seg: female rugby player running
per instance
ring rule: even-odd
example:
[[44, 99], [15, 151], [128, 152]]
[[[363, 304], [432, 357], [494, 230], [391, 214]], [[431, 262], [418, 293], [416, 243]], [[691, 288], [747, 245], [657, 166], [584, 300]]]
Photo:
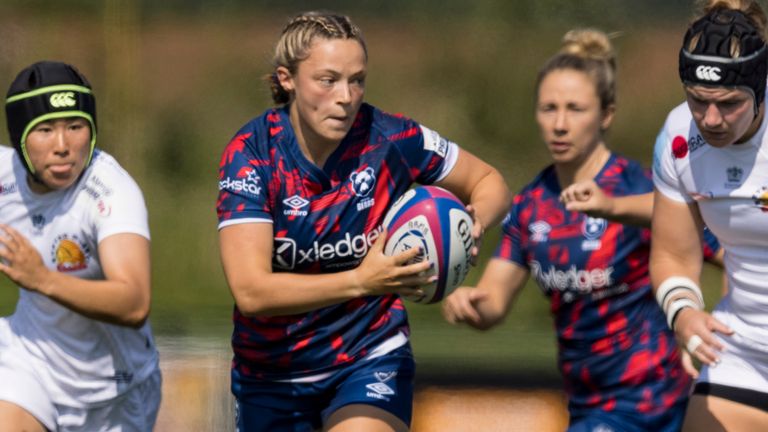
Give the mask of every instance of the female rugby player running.
[[90, 84], [73, 66], [58, 62], [38, 62], [22, 70], [10, 86], [6, 103], [6, 120], [14, 149], [0, 146], [0, 272], [20, 287], [19, 301], [12, 316], [0, 319], [0, 431], [148, 431], [153, 428], [159, 408], [161, 380], [157, 353], [147, 319], [150, 306], [150, 259], [147, 214], [142, 194], [135, 182], [109, 154], [94, 148], [96, 141], [96, 107]]
[[[476, 288], [461, 287], [446, 299], [442, 309], [448, 322], [460, 322], [485, 330], [501, 322], [531, 273], [550, 301], [558, 339], [558, 363], [569, 395], [570, 431], [678, 431], [682, 422], [690, 381], [683, 369], [675, 340], [652, 296], [648, 271], [650, 230], [637, 225], [647, 225], [651, 215], [648, 201], [652, 186], [650, 173], [635, 162], [609, 151], [604, 137], [613, 119], [615, 108], [615, 57], [607, 35], [597, 30], [574, 30], [565, 35], [561, 51], [549, 59], [540, 70], [537, 85], [536, 118], [553, 162], [516, 196], [503, 226], [503, 236], [494, 258], [488, 264]], [[595, 217], [568, 208], [576, 209], [593, 212]], [[610, 201], [606, 206], [598, 205], [597, 201]]]
[[240, 431], [406, 431], [411, 420], [414, 368], [407, 319], [401, 296], [416, 294], [419, 286], [431, 282], [427, 263], [405, 264], [420, 251], [416, 249], [394, 256], [384, 256], [382, 219], [394, 200], [416, 183], [441, 185], [472, 206], [475, 220], [474, 237], [501, 220], [509, 203], [509, 192], [499, 172], [433, 131], [407, 118], [387, 114], [363, 102], [367, 68], [367, 51], [360, 29], [343, 15], [309, 12], [291, 19], [278, 39], [270, 81], [276, 106], [245, 125], [225, 149], [220, 165], [218, 210], [221, 253], [224, 269], [236, 305], [234, 313], [232, 388], [237, 404], [237, 424]]
[[[653, 216], [653, 245], [651, 257], [651, 273], [657, 296], [680, 343], [703, 364], [686, 416], [684, 430], [693, 431], [723, 430], [768, 430], [768, 237], [768, 143], [766, 139], [765, 100], [768, 53], [766, 46], [766, 15], [757, 2], [749, 0], [710, 0], [685, 34], [679, 56], [679, 71], [687, 100], [670, 113], [657, 140], [654, 166], [655, 202]], [[705, 311], [698, 283], [700, 267], [699, 234], [702, 223], [712, 230], [724, 247], [728, 292], [710, 314]]]

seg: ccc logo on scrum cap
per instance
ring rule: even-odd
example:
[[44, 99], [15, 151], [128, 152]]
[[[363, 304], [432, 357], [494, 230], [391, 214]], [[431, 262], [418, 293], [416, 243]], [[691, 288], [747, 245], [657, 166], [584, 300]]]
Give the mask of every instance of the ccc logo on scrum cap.
[[55, 93], [50, 96], [49, 101], [51, 105], [56, 108], [72, 107], [76, 105], [76, 102], [74, 96], [74, 92], [61, 92], [59, 93]]
[[696, 69], [695, 73], [697, 78], [704, 81], [711, 81], [716, 82], [721, 79], [721, 70], [719, 67], [713, 66], [700, 65]]

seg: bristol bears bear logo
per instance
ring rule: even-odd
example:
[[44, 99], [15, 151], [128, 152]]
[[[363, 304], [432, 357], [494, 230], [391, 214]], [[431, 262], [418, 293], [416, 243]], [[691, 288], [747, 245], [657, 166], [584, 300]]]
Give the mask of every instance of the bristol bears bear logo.
[[[356, 196], [363, 198], [367, 197], [374, 188], [376, 179], [373, 168], [367, 167], [362, 170], [354, 172], [350, 175], [352, 189]], [[366, 198], [357, 204], [357, 210], [360, 211], [372, 207], [374, 202], [373, 198]]]
[[375, 177], [373, 168], [369, 167], [357, 172], [353, 172], [350, 176], [354, 193], [360, 197], [366, 197], [374, 187], [376, 179]]
[[587, 217], [584, 221], [582, 228], [582, 232], [586, 238], [590, 240], [594, 240], [600, 237], [606, 231], [607, 225], [607, 220], [600, 218]]

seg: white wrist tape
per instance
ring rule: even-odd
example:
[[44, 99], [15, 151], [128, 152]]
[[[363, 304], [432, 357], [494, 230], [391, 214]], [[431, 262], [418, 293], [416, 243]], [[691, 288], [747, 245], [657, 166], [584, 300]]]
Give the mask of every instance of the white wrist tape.
[[670, 300], [674, 298], [674, 295], [686, 291], [692, 292], [700, 302], [699, 309], [703, 309], [705, 304], [701, 290], [695, 282], [687, 277], [674, 276], [668, 278], [661, 283], [656, 291], [656, 298], [657, 302], [666, 313], [669, 306]]
[[666, 312], [667, 322], [670, 328], [670, 329], [674, 330], [674, 324], [678, 314], [682, 309], [687, 308], [692, 308], [698, 310], [702, 309], [701, 305], [689, 298], [679, 298], [672, 301], [668, 308], [665, 312]]

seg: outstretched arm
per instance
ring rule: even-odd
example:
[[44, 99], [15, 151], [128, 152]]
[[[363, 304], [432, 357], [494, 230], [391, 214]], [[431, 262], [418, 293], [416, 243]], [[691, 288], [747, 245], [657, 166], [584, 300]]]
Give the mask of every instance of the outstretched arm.
[[40, 255], [31, 243], [22, 234], [7, 225], [0, 225], [0, 259], [0, 271], [20, 287], [46, 296], [68, 308], [90, 318], [123, 326], [140, 327], [145, 321], [149, 313], [150, 305], [150, 265], [149, 240], [137, 234], [127, 233], [115, 234], [105, 238], [98, 244], [98, 253], [102, 269], [105, 276], [105, 280], [86, 280], [48, 269], [44, 264]]
[[646, 227], [650, 226], [653, 207], [653, 192], [649, 193], [616, 197], [609, 196], [592, 180], [571, 184], [561, 192], [560, 199], [565, 205], [567, 210], [571, 211], [582, 212], [592, 217], [597, 217], [628, 224]]
[[488, 264], [476, 288], [468, 287], [460, 287], [443, 301], [442, 310], [445, 319], [452, 324], [464, 323], [477, 329], [484, 330], [488, 329], [503, 321], [515, 299], [527, 280], [529, 272], [524, 268], [514, 263], [498, 258], [492, 258]]

